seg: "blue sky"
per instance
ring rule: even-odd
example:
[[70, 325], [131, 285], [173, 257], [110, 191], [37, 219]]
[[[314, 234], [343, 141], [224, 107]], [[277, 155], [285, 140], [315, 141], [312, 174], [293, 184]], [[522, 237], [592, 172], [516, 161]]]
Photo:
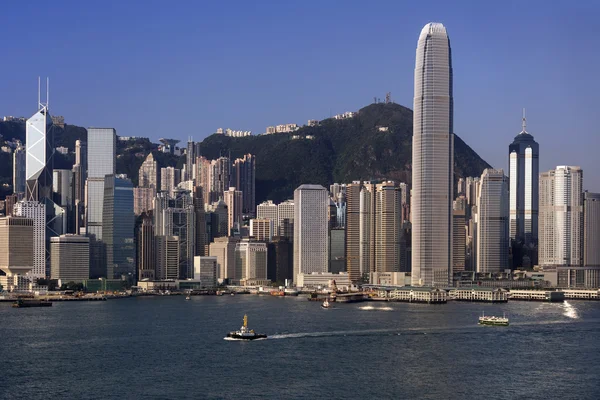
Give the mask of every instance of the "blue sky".
[[121, 1], [29, 3], [20, 1], [3, 3], [0, 19], [0, 36], [3, 40], [0, 61], [0, 115], [28, 116], [36, 110], [37, 75], [51, 76], [51, 113], [64, 116], [68, 124], [115, 127], [119, 135], [202, 139], [220, 127], [263, 132], [267, 125], [321, 119], [340, 112], [359, 109], [391, 90], [393, 101], [412, 108], [414, 59], [417, 39], [423, 25], [431, 21], [444, 22], [449, 32], [453, 54], [455, 114], [455, 132], [493, 166], [506, 169], [508, 145], [521, 128], [521, 108], [527, 108], [528, 130], [540, 144], [540, 170], [546, 170], [558, 165], [581, 165], [584, 169], [584, 188], [600, 192], [600, 114], [597, 110], [600, 96], [598, 72], [600, 61], [600, 3], [592, 1], [549, 1], [456, 2], [442, 1], [257, 1], [210, 2], [164, 1], [125, 2]]

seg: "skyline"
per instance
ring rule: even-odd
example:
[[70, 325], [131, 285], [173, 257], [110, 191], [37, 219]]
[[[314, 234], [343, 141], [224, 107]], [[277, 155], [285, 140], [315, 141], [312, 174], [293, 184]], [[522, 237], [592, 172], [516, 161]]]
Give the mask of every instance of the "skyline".
[[[0, 82], [0, 92], [11, 94], [0, 98], [0, 115], [30, 116], [35, 110], [37, 76], [51, 76], [51, 114], [64, 115], [67, 123], [84, 126], [111, 126], [122, 136], [147, 136], [156, 141], [159, 137], [172, 136], [185, 141], [188, 135], [184, 118], [195, 113], [199, 116], [194, 141], [203, 139], [219, 127], [263, 132], [268, 125], [291, 122], [301, 124], [345, 111], [355, 111], [391, 91], [393, 101], [412, 108], [413, 82], [414, 32], [430, 21], [443, 22], [453, 39], [455, 117], [455, 132], [493, 167], [508, 170], [508, 156], [497, 147], [506, 148], [521, 129], [521, 108], [527, 108], [528, 129], [540, 144], [540, 173], [560, 165], [579, 165], [585, 171], [584, 188], [600, 192], [600, 174], [592, 152], [600, 143], [594, 129], [600, 122], [593, 109], [600, 82], [583, 80], [580, 76], [591, 76], [600, 56], [586, 49], [597, 47], [600, 40], [594, 33], [593, 16], [600, 8], [591, 2], [547, 6], [537, 2], [503, 4], [403, 5], [383, 2], [367, 7], [349, 3], [342, 9], [331, 4], [321, 5], [317, 14], [313, 7], [283, 4], [258, 5], [251, 13], [243, 2], [230, 10], [221, 5], [193, 6], [185, 14], [181, 5], [165, 9], [151, 5], [142, 9], [129, 5], [100, 6], [74, 4], [24, 12], [21, 5], [9, 4], [5, 13], [15, 15], [0, 27], [6, 37], [15, 37], [4, 50], [19, 59], [43, 32], [49, 44], [40, 51], [45, 65], [9, 63], [5, 67], [5, 79]], [[22, 31], [26, 19], [43, 16], [63, 23]], [[466, 26], [462, 20], [467, 9], [474, 18]], [[103, 20], [110, 17], [112, 31], [104, 29]]]

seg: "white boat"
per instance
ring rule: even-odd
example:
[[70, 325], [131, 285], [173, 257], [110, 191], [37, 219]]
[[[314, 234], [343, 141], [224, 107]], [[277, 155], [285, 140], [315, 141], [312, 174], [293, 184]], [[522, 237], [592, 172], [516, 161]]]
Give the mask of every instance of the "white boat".
[[190, 295], [187, 295], [185, 299], [186, 300], [190, 300], [191, 299]]
[[507, 319], [504, 313], [503, 317], [490, 316], [486, 316], [485, 317], [484, 312], [480, 318], [479, 316], [479, 324], [483, 325], [504, 326], [508, 326], [509, 324], [509, 319]]
[[322, 303], [321, 307], [325, 309], [327, 309], [331, 307], [331, 306], [328, 300], [326, 298], [325, 301]]

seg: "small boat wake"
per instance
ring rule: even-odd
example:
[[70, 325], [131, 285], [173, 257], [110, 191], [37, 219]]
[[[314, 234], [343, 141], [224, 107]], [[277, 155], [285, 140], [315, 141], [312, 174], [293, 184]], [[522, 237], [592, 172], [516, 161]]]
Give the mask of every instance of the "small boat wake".
[[569, 318], [574, 319], [578, 319], [580, 318], [576, 308], [568, 302], [564, 300], [563, 307], [564, 311], [563, 315]]
[[388, 306], [380, 307], [375, 307], [371, 305], [367, 305], [369, 306], [363, 306], [359, 307], [360, 310], [369, 311], [392, 311], [393, 309], [393, 308]]

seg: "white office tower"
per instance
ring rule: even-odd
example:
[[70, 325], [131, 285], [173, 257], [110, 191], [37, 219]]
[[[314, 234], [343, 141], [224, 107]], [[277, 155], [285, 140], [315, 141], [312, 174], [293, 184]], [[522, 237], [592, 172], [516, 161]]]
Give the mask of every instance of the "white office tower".
[[270, 200], [268, 200], [256, 206], [256, 215], [257, 219], [268, 219], [273, 221], [274, 230], [273, 231], [273, 236], [277, 236], [278, 214], [278, 206]]
[[[114, 175], [116, 172], [116, 131], [112, 128], [88, 128], [87, 143], [88, 141], [87, 154], [88, 166], [86, 188], [86, 234], [98, 240], [102, 240], [102, 231], [104, 192], [104, 183], [106, 175]], [[99, 260], [93, 260], [98, 256], [94, 254], [91, 261], [93, 263]], [[91, 243], [89, 247], [95, 247]]]
[[26, 217], [33, 220], [33, 242], [30, 246], [33, 256], [33, 269], [27, 275], [35, 279], [46, 277], [46, 217], [45, 204], [35, 201], [22, 201], [15, 204], [14, 209], [14, 215], [20, 217]]
[[453, 112], [452, 73], [450, 43], [445, 27], [439, 23], [428, 23], [421, 32], [416, 52], [414, 108], [413, 122], [412, 191], [411, 209], [412, 225], [412, 284], [427, 286], [448, 286], [450, 279], [452, 256], [452, 210], [453, 188]]
[[67, 234], [51, 238], [51, 271], [50, 275], [51, 279], [61, 279], [65, 284], [71, 281], [78, 282], [89, 279], [89, 262], [90, 258], [89, 245], [89, 238], [85, 236]]
[[480, 179], [480, 189], [477, 201], [478, 216], [477, 231], [477, 272], [489, 272], [493, 273], [502, 272], [509, 267], [508, 259], [509, 253], [509, 213], [508, 180], [502, 169], [485, 169]]
[[293, 278], [296, 282], [298, 273], [327, 272], [328, 266], [328, 214], [329, 198], [327, 190], [319, 185], [304, 184], [297, 188], [294, 193], [294, 271]]
[[539, 266], [583, 266], [583, 203], [582, 199], [583, 173], [581, 167], [571, 166], [557, 166], [556, 169], [540, 174], [539, 231]]

